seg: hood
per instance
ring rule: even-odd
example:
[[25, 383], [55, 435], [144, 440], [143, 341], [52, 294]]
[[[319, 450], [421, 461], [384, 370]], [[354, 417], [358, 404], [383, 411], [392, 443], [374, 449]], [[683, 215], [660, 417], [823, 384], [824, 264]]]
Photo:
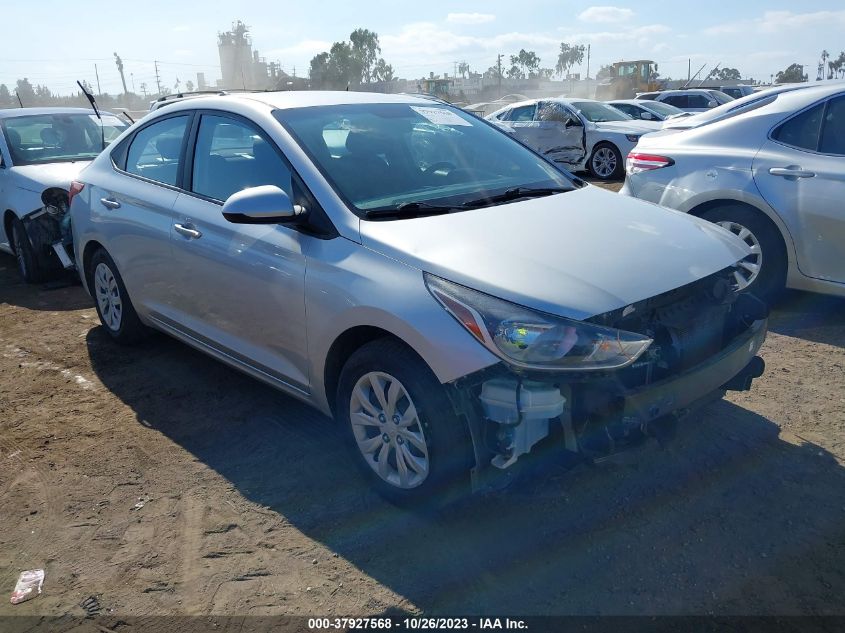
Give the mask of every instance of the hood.
[[60, 187], [65, 189], [69, 188], [70, 184], [91, 161], [75, 161], [73, 162], [63, 162], [17, 166], [13, 167], [12, 171], [15, 176], [15, 184], [20, 187], [40, 194], [49, 187]]
[[748, 254], [748, 247], [731, 233], [702, 219], [589, 186], [567, 193], [445, 215], [393, 221], [361, 221], [361, 235], [364, 246], [406, 264], [458, 283], [534, 309], [576, 319], [588, 318], [675, 289], [730, 266]]
[[604, 131], [608, 131], [629, 134], [643, 134], [661, 129], [664, 123], [659, 121], [631, 120], [633, 121], [614, 121], [593, 123], [596, 129]]

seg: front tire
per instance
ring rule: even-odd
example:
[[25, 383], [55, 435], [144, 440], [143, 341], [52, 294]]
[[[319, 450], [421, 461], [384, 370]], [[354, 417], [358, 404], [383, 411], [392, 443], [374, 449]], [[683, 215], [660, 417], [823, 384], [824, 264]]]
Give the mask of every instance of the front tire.
[[438, 505], [464, 493], [467, 488], [471, 454], [468, 432], [465, 425], [453, 410], [445, 390], [425, 363], [409, 348], [397, 340], [386, 338], [368, 343], [353, 353], [342, 370], [338, 386], [335, 410], [336, 419], [343, 426], [355, 460], [364, 474], [378, 492], [388, 500], [399, 505], [432, 502]]
[[594, 177], [603, 181], [619, 180], [623, 177], [624, 165], [621, 154], [618, 149], [612, 143], [603, 142], [597, 144], [594, 148], [588, 163], [588, 167], [590, 174]]
[[122, 344], [134, 344], [146, 337], [149, 331], [141, 322], [133, 306], [121, 277], [114, 262], [105, 250], [101, 249], [94, 253], [88, 266], [88, 285], [94, 299], [98, 315], [102, 325], [111, 338]]
[[18, 217], [13, 217], [11, 223], [11, 236], [12, 245], [17, 261], [19, 273], [22, 279], [25, 283], [34, 284], [44, 281], [45, 275], [22, 221]]
[[741, 291], [750, 293], [769, 304], [775, 301], [784, 288], [787, 269], [787, 255], [783, 240], [776, 226], [759, 212], [741, 205], [728, 204], [703, 212], [700, 217], [725, 228], [745, 242], [751, 249], [751, 254], [739, 263], [734, 276], [737, 288]]

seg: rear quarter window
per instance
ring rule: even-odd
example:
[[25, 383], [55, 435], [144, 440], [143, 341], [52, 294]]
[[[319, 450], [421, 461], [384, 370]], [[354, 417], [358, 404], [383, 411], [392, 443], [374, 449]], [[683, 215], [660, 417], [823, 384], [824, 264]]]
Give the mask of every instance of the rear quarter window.
[[774, 130], [772, 138], [780, 143], [801, 149], [816, 151], [819, 145], [819, 138], [825, 103], [820, 103], [794, 116], [783, 123]]

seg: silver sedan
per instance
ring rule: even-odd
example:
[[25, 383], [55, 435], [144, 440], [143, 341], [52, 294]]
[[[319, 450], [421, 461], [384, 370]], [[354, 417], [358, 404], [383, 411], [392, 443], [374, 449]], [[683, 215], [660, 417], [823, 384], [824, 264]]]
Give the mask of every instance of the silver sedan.
[[727, 389], [746, 389], [764, 367], [756, 354], [767, 332], [765, 306], [751, 296], [735, 297], [729, 281], [733, 268], [749, 251], [737, 237], [706, 222], [603, 191], [569, 175], [485, 121], [446, 104], [409, 96], [316, 91], [227, 95], [179, 100], [147, 115], [98, 157], [70, 188], [76, 262], [108, 336], [121, 343], [139, 342], [150, 328], [158, 329], [337, 418], [361, 469], [384, 495], [398, 501], [447, 496], [470, 481], [481, 488], [492, 474], [508, 470], [537, 444], [563, 437], [559, 446], [592, 459], [635, 444], [649, 435], [661, 436], [690, 405]]
[[793, 288], [845, 296], [845, 211], [845, 83], [836, 82], [802, 87], [786, 87], [758, 93], [695, 116], [668, 122], [663, 132], [643, 137], [627, 158], [627, 177], [622, 193], [705, 218], [730, 230], [748, 245], [751, 251], [735, 274], [735, 283], [742, 289], [750, 289], [758, 296], [773, 299], [784, 286]]

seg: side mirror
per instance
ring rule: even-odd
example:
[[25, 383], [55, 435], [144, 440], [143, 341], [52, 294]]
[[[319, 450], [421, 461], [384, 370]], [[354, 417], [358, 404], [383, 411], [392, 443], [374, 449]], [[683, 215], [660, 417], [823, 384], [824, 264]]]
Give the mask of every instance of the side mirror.
[[578, 121], [573, 118], [567, 118], [565, 122], [565, 128], [576, 127], [580, 125]]
[[712, 101], [708, 101], [707, 107], [712, 109], [713, 108], [717, 107], [718, 103], [714, 100], [710, 100]]
[[654, 117], [651, 112], [649, 112], [645, 111], [641, 112], [640, 117], [642, 120], [648, 120], [650, 121], [654, 119]]
[[223, 215], [229, 222], [243, 224], [275, 224], [295, 221], [298, 217], [304, 213], [304, 209], [298, 205], [294, 205], [286, 192], [274, 185], [263, 185], [242, 190], [231, 195], [224, 203], [222, 209]]

